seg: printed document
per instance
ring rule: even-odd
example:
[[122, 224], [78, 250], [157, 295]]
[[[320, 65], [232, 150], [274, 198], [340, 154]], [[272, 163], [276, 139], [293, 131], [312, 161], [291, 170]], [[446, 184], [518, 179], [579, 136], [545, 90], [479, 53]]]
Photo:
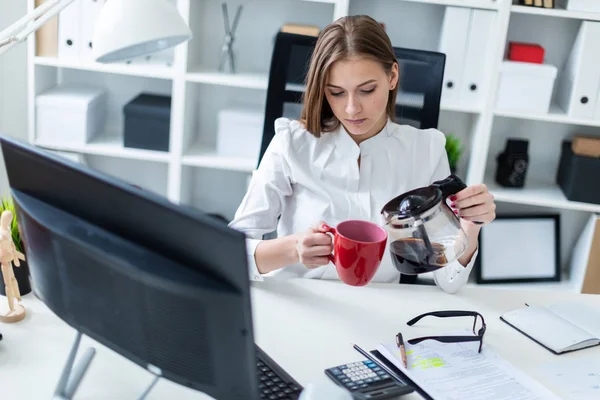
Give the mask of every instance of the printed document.
[[484, 345], [480, 354], [477, 351], [478, 343], [442, 343], [432, 340], [427, 340], [415, 345], [406, 344], [406, 349], [408, 369], [404, 367], [399, 351], [395, 344], [382, 344], [378, 346], [377, 350], [403, 372], [410, 379], [433, 398], [437, 400], [509, 400], [548, 400], [559, 399], [542, 385], [511, 365], [505, 360], [501, 358]]

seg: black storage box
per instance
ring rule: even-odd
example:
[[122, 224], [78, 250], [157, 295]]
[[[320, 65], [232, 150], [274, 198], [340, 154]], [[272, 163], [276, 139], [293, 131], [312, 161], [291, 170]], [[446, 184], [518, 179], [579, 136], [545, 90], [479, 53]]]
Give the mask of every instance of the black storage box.
[[124, 106], [124, 147], [162, 151], [169, 151], [170, 133], [171, 97], [166, 96], [143, 93], [132, 100]]
[[600, 173], [600, 158], [596, 158], [576, 155], [572, 152], [571, 141], [563, 141], [561, 154], [557, 177], [557, 182], [567, 198], [572, 201], [600, 204], [600, 185], [597, 184]]

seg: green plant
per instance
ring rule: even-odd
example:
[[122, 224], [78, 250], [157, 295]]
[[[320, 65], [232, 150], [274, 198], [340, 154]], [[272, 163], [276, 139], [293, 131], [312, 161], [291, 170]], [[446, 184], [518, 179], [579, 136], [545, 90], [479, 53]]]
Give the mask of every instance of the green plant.
[[454, 170], [457, 168], [457, 165], [463, 152], [463, 148], [462, 148], [460, 139], [453, 135], [454, 134], [449, 134], [446, 138], [446, 144], [445, 148], [447, 153], [450, 166], [451, 169]]
[[23, 247], [16, 216], [16, 212], [14, 204], [11, 198], [6, 198], [6, 197], [1, 200], [0, 206], [0, 215], [4, 210], [9, 210], [13, 213], [13, 218], [11, 224], [11, 235], [17, 251], [23, 253]]

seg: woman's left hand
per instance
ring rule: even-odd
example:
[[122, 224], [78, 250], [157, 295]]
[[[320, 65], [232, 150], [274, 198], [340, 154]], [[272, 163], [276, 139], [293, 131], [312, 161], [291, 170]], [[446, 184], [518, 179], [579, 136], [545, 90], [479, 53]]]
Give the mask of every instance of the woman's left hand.
[[479, 223], [488, 223], [493, 221], [496, 217], [496, 206], [493, 195], [488, 190], [486, 184], [478, 184], [466, 188], [462, 190], [455, 195], [450, 197], [451, 207], [457, 215], [462, 219], [470, 222], [474, 224]]

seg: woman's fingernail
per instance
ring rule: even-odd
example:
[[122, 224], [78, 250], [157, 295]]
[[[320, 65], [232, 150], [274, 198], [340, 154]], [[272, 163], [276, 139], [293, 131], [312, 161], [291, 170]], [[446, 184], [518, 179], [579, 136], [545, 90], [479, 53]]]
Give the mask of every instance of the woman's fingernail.
[[451, 202], [452, 201], [455, 201], [457, 198], [458, 197], [454, 195], [450, 197]]
[[451, 207], [454, 208], [456, 208], [456, 203], [451, 203]]
[[328, 227], [325, 223], [324, 225], [323, 223], [322, 228], [324, 230], [328, 229]]
[[454, 212], [457, 216], [459, 212], [458, 211], [458, 210], [454, 210]]

